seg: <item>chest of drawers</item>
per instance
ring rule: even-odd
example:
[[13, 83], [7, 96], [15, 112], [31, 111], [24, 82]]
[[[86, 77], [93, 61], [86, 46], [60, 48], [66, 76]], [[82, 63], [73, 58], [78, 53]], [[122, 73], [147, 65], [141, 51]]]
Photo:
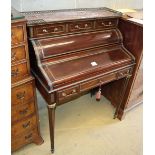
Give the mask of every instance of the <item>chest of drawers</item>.
[[26, 24], [26, 20], [24, 19], [12, 19], [11, 24], [11, 134], [12, 142], [11, 140], [12, 151], [14, 151], [29, 143], [33, 142], [37, 144], [41, 144], [43, 141], [40, 135], [39, 122], [38, 112], [37, 108], [37, 104], [35, 88], [35, 82], [33, 77], [31, 76], [30, 71], [29, 60], [27, 43]]

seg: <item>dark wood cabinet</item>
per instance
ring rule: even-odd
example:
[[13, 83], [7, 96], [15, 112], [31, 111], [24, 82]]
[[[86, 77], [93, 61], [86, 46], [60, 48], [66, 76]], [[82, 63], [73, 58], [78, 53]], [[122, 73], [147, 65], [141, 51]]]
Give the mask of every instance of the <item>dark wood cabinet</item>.
[[[127, 49], [130, 50], [135, 57], [136, 59], [136, 64], [134, 70], [134, 74], [131, 88], [129, 96], [127, 105], [126, 106], [126, 111], [127, 111], [142, 103], [143, 101], [143, 24], [136, 22], [135, 22], [128, 20], [125, 17], [121, 19], [120, 24], [120, 29], [124, 37], [124, 44]], [[138, 11], [137, 14], [139, 13]], [[135, 14], [136, 16], [136, 13]]]
[[[136, 63], [133, 69], [133, 74], [131, 78], [127, 87], [127, 89], [125, 97], [123, 100], [123, 103], [120, 109], [121, 109], [122, 113], [124, 114], [136, 106], [142, 103], [143, 101], [143, 25], [140, 23], [128, 20], [129, 18], [128, 16], [124, 16], [119, 19], [118, 27], [122, 35], [123, 39], [123, 43], [124, 47], [130, 51], [135, 58], [135, 61]], [[115, 81], [110, 83], [107, 85], [102, 86], [102, 94], [109, 99], [114, 106], [116, 106], [119, 104], [120, 92], [116, 90], [121, 89], [122, 83], [124, 81], [120, 80], [115, 82]], [[121, 115], [119, 118], [120, 119], [122, 119]]]
[[29, 58], [28, 51], [27, 37], [26, 28], [26, 21], [23, 17], [19, 19], [12, 19], [11, 22], [11, 83], [12, 81], [11, 88], [11, 136], [12, 140], [11, 141], [12, 151], [14, 151], [29, 143], [33, 142], [37, 144], [41, 144], [43, 141], [40, 135], [39, 123], [39, 119], [37, 105], [35, 85], [35, 81], [30, 72]]

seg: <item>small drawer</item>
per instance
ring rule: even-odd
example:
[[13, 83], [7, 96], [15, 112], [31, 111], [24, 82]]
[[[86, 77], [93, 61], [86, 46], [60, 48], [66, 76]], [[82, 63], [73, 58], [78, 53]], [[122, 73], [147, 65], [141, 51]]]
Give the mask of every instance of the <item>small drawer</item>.
[[11, 69], [11, 81], [12, 83], [16, 82], [25, 78], [30, 74], [28, 69], [28, 65], [27, 62], [22, 63], [17, 65], [12, 66]]
[[94, 87], [98, 86], [99, 82], [99, 80], [97, 79], [93, 80], [92, 80], [81, 84], [80, 86], [80, 90], [83, 91], [90, 89]]
[[14, 151], [29, 143], [33, 142], [35, 138], [36, 139], [38, 137], [38, 133], [37, 128], [35, 128], [27, 132], [22, 134], [22, 135], [15, 137], [12, 138], [11, 143], [11, 150]]
[[95, 27], [97, 29], [107, 28], [116, 27], [117, 25], [117, 19], [104, 20], [100, 19], [101, 20], [96, 20]]
[[80, 89], [82, 91], [89, 90], [90, 89], [98, 86], [111, 81], [116, 79], [116, 73], [111, 74], [107, 75], [106, 75], [102, 77], [96, 78], [98, 79], [91, 80], [87, 82], [81, 84]]
[[34, 96], [34, 91], [33, 84], [34, 83], [30, 82], [25, 84], [12, 88], [11, 99], [12, 105], [16, 105], [23, 104], [27, 102], [33, 98]]
[[21, 43], [25, 41], [24, 30], [24, 25], [20, 26], [15, 26], [17, 27], [12, 26], [11, 29], [11, 44], [13, 45]]
[[62, 99], [73, 96], [79, 93], [79, 86], [75, 86], [75, 87], [68, 88], [62, 91], [59, 91], [58, 94], [59, 98]]
[[125, 69], [127, 70], [122, 70], [118, 72], [116, 76], [117, 76], [117, 79], [119, 79], [127, 76], [130, 75], [130, 69]]
[[23, 46], [19, 46], [17, 47], [11, 48], [11, 62], [14, 63], [19, 61], [27, 59], [26, 58], [26, 49], [25, 45], [21, 45]]
[[36, 126], [37, 126], [37, 124], [36, 119], [37, 121], [36, 115], [34, 115], [30, 117], [17, 123], [13, 125], [12, 124], [11, 133], [12, 137], [22, 134], [22, 133], [27, 131], [31, 129]]
[[26, 117], [35, 112], [35, 105], [34, 101], [32, 101], [30, 102], [20, 106], [12, 106], [11, 111], [11, 121], [14, 122], [18, 120], [20, 120]]
[[69, 23], [69, 32], [79, 32], [89, 30], [93, 30], [93, 21], [81, 21], [79, 22]]
[[44, 36], [52, 35], [56, 35], [61, 34], [66, 32], [66, 28], [65, 24], [49, 24], [51, 25], [42, 26], [38, 26], [34, 28], [34, 31], [35, 37]]

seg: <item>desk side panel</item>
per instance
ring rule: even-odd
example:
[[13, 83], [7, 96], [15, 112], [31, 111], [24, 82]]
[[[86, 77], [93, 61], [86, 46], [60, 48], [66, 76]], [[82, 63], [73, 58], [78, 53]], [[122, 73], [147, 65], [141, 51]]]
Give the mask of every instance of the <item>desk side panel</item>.
[[[133, 90], [133, 88], [139, 67], [142, 59], [143, 43], [143, 27], [132, 22], [128, 21], [125, 19], [120, 19], [118, 26], [118, 27], [121, 32], [123, 36], [123, 43], [126, 49], [130, 51], [130, 53], [132, 53], [135, 58], [136, 64], [134, 68], [132, 77], [130, 78], [126, 93], [124, 98], [123, 103], [121, 107], [122, 111], [126, 110], [124, 109], [130, 107], [131, 102], [130, 101], [130, 97]], [[102, 90], [103, 95], [110, 99], [113, 105], [119, 104], [115, 101], [117, 101], [119, 96], [118, 95], [116, 92], [120, 89], [120, 85], [122, 84], [116, 83], [111, 83], [109, 86], [103, 87], [103, 92]], [[113, 97], [109, 96], [113, 93]], [[134, 103], [135, 104], [136, 104], [135, 100]]]

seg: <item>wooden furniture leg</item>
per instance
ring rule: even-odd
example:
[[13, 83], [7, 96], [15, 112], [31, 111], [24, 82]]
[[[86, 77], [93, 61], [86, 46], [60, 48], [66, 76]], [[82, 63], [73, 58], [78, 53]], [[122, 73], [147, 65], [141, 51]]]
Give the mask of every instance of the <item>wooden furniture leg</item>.
[[116, 108], [116, 110], [114, 115], [114, 119], [119, 117], [119, 119], [122, 119], [124, 112], [121, 111], [121, 107], [123, 103], [123, 101], [126, 91], [126, 89], [128, 85], [129, 80], [131, 76], [132, 75], [128, 75], [125, 79], [124, 86], [122, 92], [120, 104], [119, 103], [117, 107]]
[[51, 152], [54, 153], [54, 132], [55, 118], [55, 113], [56, 103], [50, 105], [48, 105], [48, 109], [49, 121], [50, 135], [51, 145]]

